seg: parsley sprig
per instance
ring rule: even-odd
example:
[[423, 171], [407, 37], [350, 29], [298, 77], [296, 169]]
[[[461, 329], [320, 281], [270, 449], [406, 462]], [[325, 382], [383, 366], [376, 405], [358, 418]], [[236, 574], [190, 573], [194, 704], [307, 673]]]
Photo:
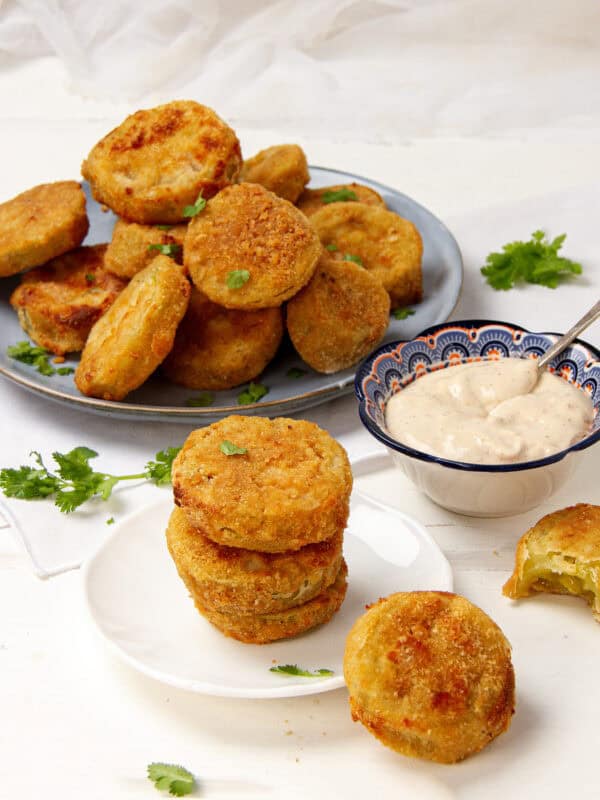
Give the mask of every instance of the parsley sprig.
[[415, 310], [409, 308], [403, 307], [405, 308], [398, 308], [392, 311], [392, 316], [397, 320], [403, 320], [415, 314]]
[[496, 290], [508, 290], [521, 281], [542, 285], [555, 289], [565, 277], [573, 274], [577, 275], [582, 273], [582, 265], [558, 255], [566, 238], [566, 234], [562, 234], [551, 241], [547, 240], [543, 231], [538, 230], [533, 233], [530, 242], [517, 241], [504, 245], [501, 252], [490, 253], [487, 258], [486, 265], [480, 269], [487, 281]]
[[188, 770], [181, 766], [172, 764], [158, 763], [155, 762], [148, 765], [147, 770], [147, 776], [154, 784], [157, 789], [162, 790], [168, 790], [171, 795], [180, 797], [191, 793], [195, 787], [195, 778]]
[[346, 252], [343, 256], [342, 260], [351, 262], [355, 263], [360, 266], [364, 266], [363, 265], [362, 259], [358, 256], [353, 254], [347, 253]]
[[190, 205], [184, 207], [182, 215], [187, 218], [192, 218], [205, 209], [207, 202], [203, 197], [201, 191], [198, 196], [194, 204]]
[[7, 351], [8, 356], [18, 361], [35, 367], [40, 374], [47, 376], [51, 376], [56, 374], [63, 375], [68, 375], [73, 374], [74, 369], [70, 367], [64, 367], [56, 368], [52, 367], [49, 361], [50, 352], [42, 347], [36, 346], [27, 341], [19, 341], [17, 344], [8, 346]]
[[242, 447], [238, 446], [229, 440], [223, 440], [220, 444], [220, 450], [224, 455], [228, 456], [239, 455], [243, 455], [247, 453], [247, 449]]
[[270, 671], [276, 673], [311, 678], [329, 677], [335, 675], [332, 670], [323, 668], [312, 671], [301, 668], [296, 665], [287, 664], [289, 665], [281, 665], [270, 668]]
[[98, 456], [97, 452], [85, 446], [79, 446], [67, 453], [53, 452], [52, 457], [57, 466], [55, 472], [50, 471], [45, 465], [39, 452], [33, 450], [30, 454], [35, 465], [0, 469], [0, 488], [7, 497], [30, 500], [54, 496], [54, 504], [64, 513], [70, 513], [91, 498], [96, 496], [105, 500], [109, 498], [115, 485], [121, 481], [146, 479], [158, 485], [170, 484], [172, 463], [180, 448], [170, 447], [157, 453], [154, 460], [149, 461], [142, 472], [128, 475], [116, 475], [94, 471], [88, 461]]
[[175, 258], [179, 256], [182, 250], [182, 245], [177, 243], [172, 243], [168, 244], [152, 244], [148, 245], [148, 251], [157, 251], [161, 254], [173, 258]]
[[248, 270], [242, 270], [233, 270], [228, 273], [226, 281], [226, 284], [229, 289], [240, 289], [250, 278], [250, 274]]
[[247, 405], [255, 403], [261, 400], [269, 391], [269, 388], [259, 383], [251, 382], [248, 386], [238, 394], [238, 398], [237, 399], [238, 405]]
[[338, 190], [328, 190], [321, 195], [321, 200], [323, 204], [327, 204], [337, 202], [357, 201], [358, 198], [355, 192], [346, 188], [342, 188]]

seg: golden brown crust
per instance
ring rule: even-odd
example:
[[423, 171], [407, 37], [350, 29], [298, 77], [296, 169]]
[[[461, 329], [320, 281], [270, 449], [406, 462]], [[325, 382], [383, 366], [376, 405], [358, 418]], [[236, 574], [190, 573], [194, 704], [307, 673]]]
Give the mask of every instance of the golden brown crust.
[[42, 267], [35, 268], [24, 275], [19, 286], [11, 295], [10, 301], [17, 312], [21, 325], [35, 343], [59, 355], [81, 350], [84, 346], [93, 325], [106, 311], [126, 285], [125, 281], [109, 273], [104, 267], [105, 244], [88, 247], [81, 247], [54, 259]]
[[331, 373], [351, 366], [369, 353], [383, 338], [389, 322], [390, 300], [388, 294], [379, 281], [363, 268], [349, 261], [335, 261], [327, 255], [323, 255], [311, 280], [301, 291], [288, 302], [286, 316], [288, 332], [294, 346], [304, 361], [321, 373]]
[[176, 330], [187, 309], [191, 289], [183, 268], [168, 257], [161, 255], [135, 276], [106, 313], [92, 328], [75, 374], [75, 383], [83, 394], [108, 400], [120, 400], [143, 383], [163, 360], [172, 348]]
[[239, 178], [240, 182], [257, 183], [281, 197], [291, 202], [295, 203], [310, 179], [306, 157], [302, 148], [295, 144], [286, 144], [273, 146], [263, 150], [244, 162], [241, 169]]
[[517, 546], [514, 572], [503, 588], [503, 594], [514, 599], [526, 597], [539, 592], [576, 595], [584, 598], [592, 608], [595, 617], [600, 623], [600, 506], [580, 503], [546, 515], [522, 536]]
[[85, 196], [79, 183], [72, 181], [64, 181], [37, 186], [0, 205], [0, 277], [10, 276], [31, 267], [36, 267], [80, 245], [87, 233], [89, 225], [86, 210]]
[[392, 308], [418, 302], [422, 299], [422, 286], [421, 263], [423, 248], [421, 237], [414, 225], [393, 212], [381, 208], [360, 203], [331, 203], [311, 216], [310, 221], [319, 235], [324, 246], [333, 245], [338, 248], [331, 256], [342, 259], [345, 254], [358, 256], [367, 270], [380, 281], [390, 295]]
[[[256, 184], [241, 183], [224, 189], [190, 223], [184, 246], [184, 259], [194, 284], [214, 302], [227, 308], [251, 309], [268, 308], [278, 306], [301, 289], [312, 278], [321, 250], [319, 240], [304, 215], [288, 202]], [[228, 278], [231, 272], [249, 272], [248, 280], [237, 288], [228, 288]]]
[[514, 708], [514, 673], [510, 656], [510, 646], [499, 627], [481, 610], [462, 597], [447, 592], [402, 592], [381, 600], [356, 621], [347, 638], [344, 661], [344, 670], [353, 718], [360, 721], [385, 745], [404, 754], [444, 763], [456, 762], [480, 750], [509, 727]]
[[138, 224], [119, 219], [114, 226], [112, 239], [108, 246], [105, 258], [105, 265], [108, 270], [121, 277], [129, 279], [147, 266], [159, 253], [155, 246], [161, 245], [170, 246], [174, 251], [172, 256], [177, 263], [183, 263], [183, 245], [188, 225], [174, 225], [167, 230], [163, 230], [156, 226]]
[[[350, 465], [344, 449], [328, 434], [311, 422], [282, 418], [270, 419], [259, 417], [230, 416], [190, 434], [174, 462], [172, 473], [175, 502], [185, 511], [191, 524], [220, 544], [267, 552], [283, 552], [328, 539], [344, 528], [347, 520], [352, 479]], [[224, 440], [248, 451], [242, 455], [226, 456], [219, 449]]]
[[321, 624], [327, 623], [340, 608], [344, 600], [347, 588], [347, 567], [343, 560], [342, 565], [334, 582], [325, 591], [306, 603], [286, 610], [269, 614], [227, 614], [217, 611], [205, 603], [202, 598], [192, 595], [197, 609], [200, 613], [227, 636], [249, 644], [262, 644], [299, 635]]
[[193, 288], [188, 311], [177, 331], [173, 349], [161, 367], [170, 380], [193, 389], [221, 390], [230, 388], [251, 380], [260, 374], [276, 353], [283, 335], [283, 324], [281, 308], [276, 308], [246, 311], [226, 309], [213, 303], [200, 292]]
[[227, 614], [259, 614], [280, 612], [307, 602], [321, 593], [333, 583], [340, 569], [342, 558], [342, 531], [323, 542], [306, 546], [296, 551], [281, 553], [263, 553], [219, 545], [191, 526], [184, 512], [176, 507], [172, 513], [166, 533], [168, 549], [188, 590], [206, 606]]
[[321, 187], [317, 189], [305, 189], [297, 200], [296, 205], [305, 215], [309, 217], [331, 203], [324, 203], [323, 196], [328, 193], [339, 192], [343, 189], [354, 193], [356, 199], [333, 201], [336, 202], [359, 202], [367, 205], [371, 205], [385, 208], [385, 202], [381, 196], [374, 190], [364, 185], [353, 182], [353, 183]]
[[240, 145], [234, 131], [212, 110], [193, 101], [176, 101], [150, 109], [137, 111], [97, 143], [82, 165], [82, 174], [90, 183], [95, 198], [126, 219], [146, 224], [185, 222], [184, 208], [195, 203], [200, 192], [206, 200], [236, 179], [241, 163]]

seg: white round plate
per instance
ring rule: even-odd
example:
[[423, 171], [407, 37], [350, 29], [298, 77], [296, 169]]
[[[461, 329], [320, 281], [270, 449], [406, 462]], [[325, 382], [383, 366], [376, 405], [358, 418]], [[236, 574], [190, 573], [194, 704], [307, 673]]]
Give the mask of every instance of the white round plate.
[[[214, 405], [204, 408], [190, 407], [189, 402], [200, 393], [177, 386], [161, 378], [158, 372], [121, 402], [85, 397], [77, 389], [71, 376], [43, 376], [33, 367], [16, 361], [7, 355], [7, 347], [27, 338], [20, 326], [16, 314], [9, 304], [9, 297], [21, 278], [17, 276], [0, 281], [0, 375], [35, 393], [73, 408], [123, 418], [207, 423], [232, 413], [270, 415], [291, 414], [353, 391], [354, 367], [329, 375], [317, 373], [302, 361], [286, 339], [277, 355], [258, 380], [270, 390], [260, 402], [239, 406], [237, 398], [244, 386], [214, 393]], [[414, 315], [402, 320], [391, 319], [383, 342], [412, 338], [425, 328], [448, 319], [457, 302], [462, 284], [462, 259], [457, 243], [448, 229], [428, 210], [407, 196], [371, 180], [348, 173], [319, 167], [310, 167], [311, 187], [315, 187], [356, 181], [371, 187], [381, 194], [388, 208], [414, 223], [423, 238], [423, 301], [414, 307]], [[110, 241], [115, 218], [112, 213], [103, 211], [90, 195], [88, 186], [84, 183], [90, 227], [85, 245]], [[75, 368], [79, 358], [71, 353], [64, 366]], [[294, 367], [300, 377], [288, 374]]]
[[[354, 491], [352, 498], [349, 524], [345, 534], [344, 551], [349, 571], [348, 592], [341, 609], [330, 622], [298, 637], [266, 645], [248, 645], [227, 638], [197, 613], [168, 553], [164, 533], [173, 502], [164, 500], [124, 519], [83, 569], [84, 591], [89, 613], [103, 637], [127, 663], [146, 675], [173, 686], [205, 694], [249, 698], [277, 698], [324, 692], [344, 686], [342, 663], [346, 636], [355, 620], [364, 612], [365, 605], [393, 592], [420, 589], [452, 590], [452, 576], [449, 564], [424, 527], [409, 516]], [[269, 668], [275, 664], [294, 664], [309, 670], [326, 668], [335, 672], [331, 678], [304, 678], [272, 673]]]

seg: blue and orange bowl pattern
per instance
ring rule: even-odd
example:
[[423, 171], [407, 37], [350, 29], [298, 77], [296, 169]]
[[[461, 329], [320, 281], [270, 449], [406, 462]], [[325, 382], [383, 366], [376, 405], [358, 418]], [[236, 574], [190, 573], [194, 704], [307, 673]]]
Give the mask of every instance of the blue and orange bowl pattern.
[[425, 374], [459, 364], [506, 357], [537, 358], [544, 354], [561, 334], [545, 332], [532, 332], [511, 323], [481, 320], [466, 320], [436, 325], [426, 329], [416, 339], [386, 343], [364, 360], [357, 371], [355, 379], [355, 392], [359, 401], [359, 412], [362, 423], [380, 441], [392, 449], [421, 460], [435, 462], [458, 469], [485, 471], [508, 471], [542, 466], [560, 460], [572, 450], [584, 450], [600, 438], [600, 350], [578, 339], [550, 362], [548, 369], [587, 392], [591, 398], [596, 412], [591, 434], [564, 450], [540, 460], [506, 465], [484, 465], [453, 461], [433, 456], [400, 444], [387, 434], [384, 417], [388, 398]]

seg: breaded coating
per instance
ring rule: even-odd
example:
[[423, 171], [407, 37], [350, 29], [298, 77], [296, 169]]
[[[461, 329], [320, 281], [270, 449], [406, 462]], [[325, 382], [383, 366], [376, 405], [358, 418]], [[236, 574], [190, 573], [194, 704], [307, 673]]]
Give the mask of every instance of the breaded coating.
[[177, 331], [173, 348], [161, 368], [168, 378], [174, 382], [192, 389], [221, 390], [230, 388], [251, 380], [260, 374], [276, 353], [283, 335], [282, 310], [278, 308], [245, 311], [226, 309], [213, 303], [193, 287], [188, 311]]
[[17, 312], [20, 324], [35, 343], [59, 355], [82, 350], [93, 325], [104, 314], [128, 283], [110, 273], [104, 267], [105, 244], [78, 248], [26, 273], [22, 278], [20, 286], [11, 294], [10, 302]]
[[256, 184], [242, 183], [224, 189], [190, 223], [184, 246], [184, 262], [196, 287], [202, 291], [214, 302], [227, 308], [254, 309], [276, 307], [296, 293], [311, 279], [321, 252], [319, 239], [304, 215], [288, 202]]
[[301, 147], [295, 144], [287, 144], [273, 146], [263, 150], [244, 162], [241, 169], [239, 178], [240, 182], [257, 183], [281, 197], [291, 202], [295, 203], [310, 179], [307, 161], [305, 154]]
[[322, 543], [308, 545], [296, 551], [280, 553], [264, 553], [219, 545], [191, 526], [185, 513], [176, 507], [171, 516], [166, 534], [168, 548], [180, 575], [191, 594], [199, 598], [203, 605], [227, 614], [258, 614], [280, 612], [307, 602], [321, 593], [333, 583], [340, 569], [342, 558], [342, 531]]
[[202, 597], [192, 594], [197, 610], [210, 622], [227, 636], [249, 644], [265, 644], [273, 641], [290, 638], [301, 634], [321, 624], [327, 623], [340, 608], [344, 600], [347, 589], [347, 567], [343, 560], [342, 565], [334, 582], [325, 591], [306, 603], [283, 611], [266, 614], [227, 614], [216, 610], [205, 602]]
[[182, 268], [169, 257], [161, 255], [135, 276], [106, 313], [92, 328], [75, 373], [75, 383], [83, 394], [108, 400], [120, 400], [143, 383], [163, 360], [172, 348], [176, 330], [187, 309], [191, 288]]
[[[172, 478], [175, 501], [185, 512], [192, 526], [200, 528], [206, 536], [221, 544], [266, 552], [283, 552], [328, 539], [344, 529], [347, 521], [352, 480], [351, 468], [345, 450], [329, 434], [312, 422], [283, 418], [250, 417], [241, 415], [228, 417], [191, 433], [173, 463]], [[247, 451], [238, 455], [225, 455], [220, 448], [225, 440]]]
[[344, 673], [350, 696], [350, 705], [353, 719], [360, 722], [385, 745], [405, 755], [443, 763], [455, 763], [480, 750], [509, 727], [514, 710], [515, 688], [510, 646], [499, 627], [480, 609], [464, 598], [447, 592], [401, 592], [380, 600], [356, 621], [347, 638], [344, 659]]
[[332, 255], [340, 259], [348, 255], [359, 258], [365, 268], [379, 280], [390, 295], [392, 308], [419, 302], [422, 298], [422, 286], [421, 263], [423, 248], [421, 236], [414, 225], [393, 212], [374, 206], [368, 206], [361, 203], [331, 203], [312, 215], [310, 220], [325, 247], [329, 246], [338, 248]]
[[0, 277], [10, 276], [29, 268], [38, 266], [80, 245], [87, 233], [89, 227], [84, 194], [79, 183], [70, 180], [37, 186], [0, 205]]
[[179, 100], [147, 110], [138, 110], [96, 144], [82, 165], [82, 175], [90, 182], [95, 199], [108, 206], [120, 216], [132, 221], [149, 224], [185, 222], [184, 208], [194, 204], [200, 192], [206, 200], [235, 180], [242, 162], [240, 145], [234, 131], [212, 110], [193, 101]]
[[[353, 183], [322, 187], [315, 189], [305, 189], [296, 202], [297, 207], [308, 217], [330, 204], [341, 202], [356, 202], [385, 208], [385, 201], [376, 191], [364, 185], [353, 182]], [[340, 195], [340, 200], [327, 200], [330, 196], [336, 194]]]
[[143, 225], [120, 219], [116, 222], [113, 232], [112, 239], [108, 246], [105, 258], [105, 265], [107, 269], [116, 275], [129, 279], [147, 266], [159, 253], [157, 246], [165, 246], [171, 249], [171, 257], [179, 264], [183, 264], [183, 244], [188, 225], [160, 226]]
[[324, 254], [320, 260], [316, 271], [308, 285], [288, 302], [286, 315], [288, 332], [295, 348], [305, 362], [319, 372], [330, 373], [350, 367], [370, 352], [383, 338], [389, 322], [390, 302], [389, 295], [378, 280], [362, 267], [348, 261], [336, 261]]
[[503, 587], [503, 593], [512, 599], [522, 598], [541, 592], [581, 596], [590, 606], [596, 620], [600, 623], [600, 506], [580, 503], [546, 515], [524, 534], [517, 545], [515, 569], [513, 574]]

